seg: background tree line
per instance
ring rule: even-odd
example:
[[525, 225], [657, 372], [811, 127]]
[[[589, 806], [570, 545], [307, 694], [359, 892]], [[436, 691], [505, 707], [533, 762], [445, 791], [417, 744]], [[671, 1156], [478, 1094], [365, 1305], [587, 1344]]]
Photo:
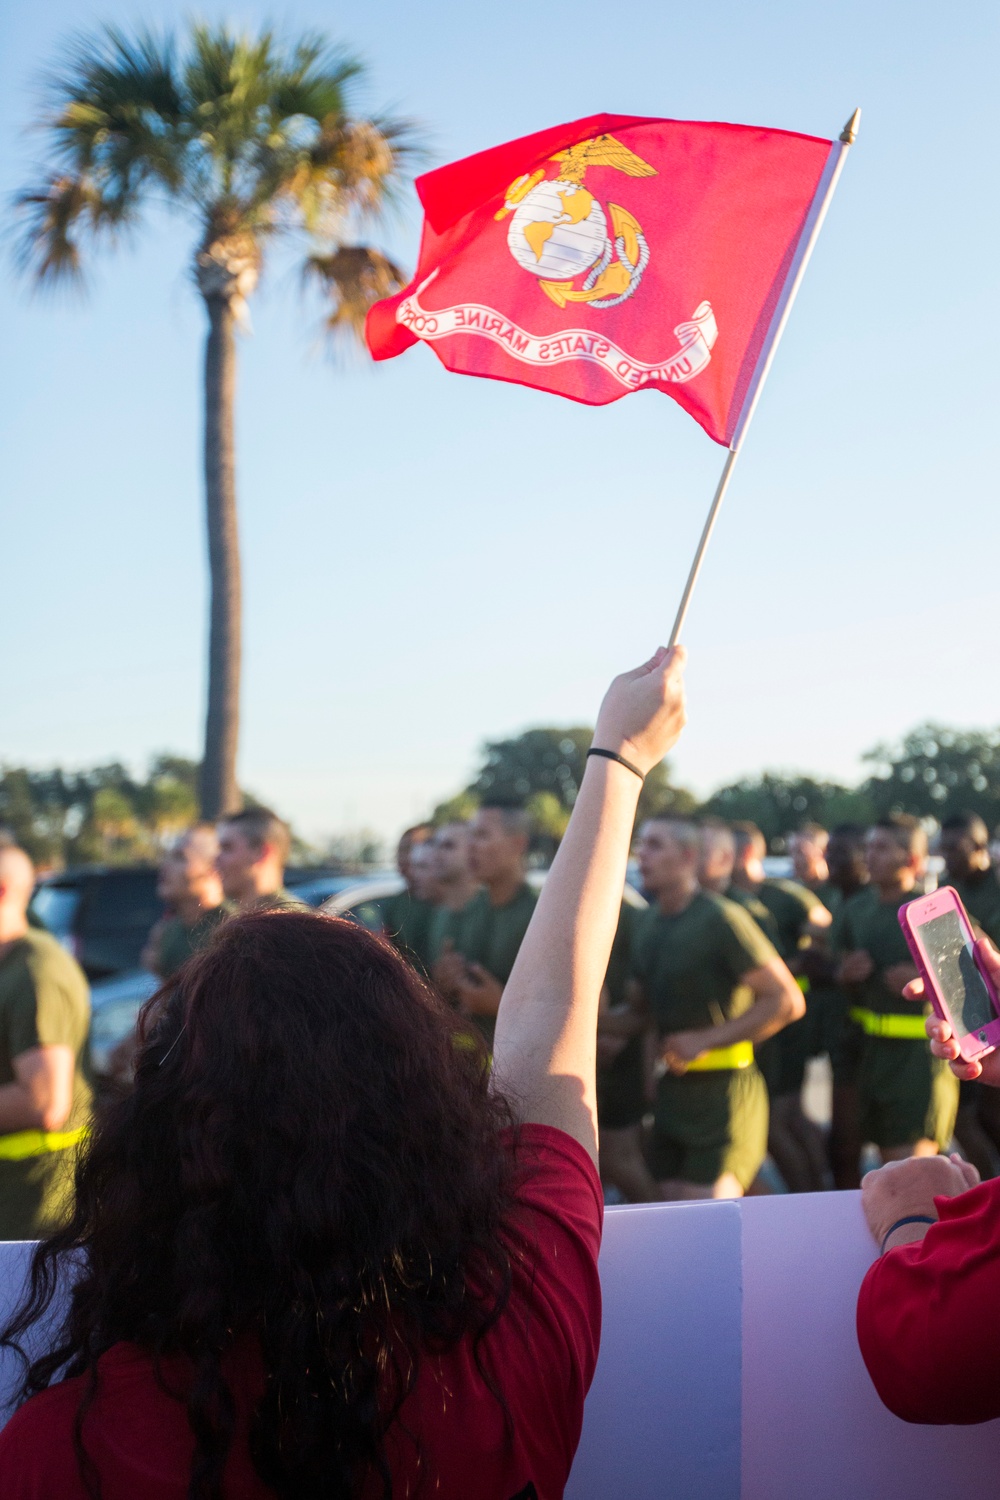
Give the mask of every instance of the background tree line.
[[[929, 722], [912, 729], [899, 744], [879, 744], [862, 757], [871, 772], [855, 787], [803, 775], [767, 771], [720, 788], [703, 802], [672, 781], [667, 761], [647, 778], [639, 803], [639, 820], [659, 812], [753, 821], [761, 828], [773, 852], [781, 852], [787, 832], [812, 820], [829, 827], [848, 820], [866, 824], [889, 812], [899, 811], [940, 820], [957, 811], [979, 812], [991, 829], [1000, 825], [1000, 729], [965, 731]], [[434, 810], [436, 823], [454, 815], [465, 816], [486, 796], [525, 804], [535, 817], [537, 852], [551, 853], [564, 830], [578, 790], [592, 731], [583, 727], [568, 729], [532, 729], [514, 738], [486, 743], [480, 772], [463, 791]]]
[[[644, 785], [639, 804], [639, 820], [659, 812], [750, 820], [760, 826], [773, 852], [782, 850], [784, 834], [808, 820], [829, 826], [846, 820], [867, 824], [886, 812], [902, 811], [939, 820], [958, 810], [978, 812], [991, 829], [1000, 825], [1000, 729], [963, 731], [928, 722], [909, 732], [898, 745], [879, 744], [863, 757], [871, 772], [855, 788], [803, 775], [767, 772], [722, 787], [701, 804], [691, 792], [672, 783], [668, 761], [655, 769]], [[165, 753], [154, 758], [143, 781], [115, 762], [76, 772], [8, 767], [0, 771], [0, 821], [42, 866], [153, 860], [171, 837], [200, 816], [197, 762]], [[463, 790], [434, 809], [433, 822], [471, 815], [482, 799], [495, 798], [527, 807], [535, 825], [534, 853], [551, 858], [565, 829], [580, 783], [593, 731], [579, 726], [534, 728], [514, 737], [485, 743], [478, 773]], [[296, 861], [351, 866], [377, 863], [384, 854], [377, 837], [343, 834], [319, 851], [296, 839]], [[244, 792], [248, 806], [256, 800]]]

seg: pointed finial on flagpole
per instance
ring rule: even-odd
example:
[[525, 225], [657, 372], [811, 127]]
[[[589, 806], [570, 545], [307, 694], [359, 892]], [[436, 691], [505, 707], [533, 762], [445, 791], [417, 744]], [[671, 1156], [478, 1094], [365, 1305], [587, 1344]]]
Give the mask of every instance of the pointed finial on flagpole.
[[857, 138], [861, 113], [860, 107], [855, 109], [853, 113], [840, 135], [839, 140], [846, 145], [850, 146], [854, 144]]

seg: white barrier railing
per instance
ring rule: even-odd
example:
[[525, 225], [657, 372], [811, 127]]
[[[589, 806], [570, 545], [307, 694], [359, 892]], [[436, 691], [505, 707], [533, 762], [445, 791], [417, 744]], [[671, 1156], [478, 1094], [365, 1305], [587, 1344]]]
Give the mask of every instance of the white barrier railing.
[[[996, 1500], [1000, 1462], [1000, 1422], [973, 1427], [913, 1427], [884, 1410], [868, 1380], [855, 1342], [854, 1313], [858, 1285], [875, 1254], [854, 1192], [608, 1209], [602, 1257], [604, 1320], [601, 1355], [566, 1500], [953, 1500]], [[20, 1292], [29, 1246], [0, 1244], [0, 1320]], [[0, 1361], [0, 1401], [6, 1400], [13, 1368]]]

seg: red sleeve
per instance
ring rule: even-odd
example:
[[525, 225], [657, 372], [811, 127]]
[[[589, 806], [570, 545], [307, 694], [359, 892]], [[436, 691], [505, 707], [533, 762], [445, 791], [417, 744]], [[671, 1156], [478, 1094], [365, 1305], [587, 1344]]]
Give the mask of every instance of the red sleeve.
[[566, 1133], [551, 1127], [530, 1124], [519, 1131], [517, 1157], [520, 1173], [516, 1219], [512, 1229], [514, 1272], [511, 1298], [497, 1331], [496, 1351], [527, 1472], [534, 1477], [540, 1495], [562, 1492], [555, 1483], [558, 1473], [565, 1484], [582, 1428], [584, 1401], [596, 1368], [600, 1342], [601, 1298], [598, 1263], [603, 1217], [603, 1196], [597, 1170], [583, 1147]]
[[882, 1402], [901, 1419], [917, 1423], [968, 1424], [1000, 1418], [1000, 1340], [996, 1335], [993, 1311], [1000, 1299], [1000, 1179], [994, 1179], [960, 1196], [934, 1200], [941, 1222], [931, 1226], [922, 1241], [892, 1249], [872, 1265], [862, 1285], [857, 1308], [857, 1329], [862, 1356]]

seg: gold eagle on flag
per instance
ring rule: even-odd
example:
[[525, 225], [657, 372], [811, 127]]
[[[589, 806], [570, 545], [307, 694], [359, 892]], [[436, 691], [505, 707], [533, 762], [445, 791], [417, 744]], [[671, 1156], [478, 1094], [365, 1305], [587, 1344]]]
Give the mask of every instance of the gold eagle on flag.
[[[569, 302], [582, 302], [599, 309], [615, 307], [635, 293], [651, 255], [640, 224], [628, 210], [613, 202], [606, 205], [612, 228], [600, 203], [583, 184], [588, 167], [608, 166], [635, 178], [658, 175], [655, 169], [609, 134], [602, 134], [555, 153], [550, 159], [561, 164], [557, 178], [547, 180], [545, 167], [517, 178], [506, 191], [504, 206], [494, 215], [498, 221], [513, 213], [507, 236], [508, 248], [519, 266], [539, 278], [540, 289], [561, 308]], [[578, 276], [584, 276], [581, 288], [572, 285]]]

